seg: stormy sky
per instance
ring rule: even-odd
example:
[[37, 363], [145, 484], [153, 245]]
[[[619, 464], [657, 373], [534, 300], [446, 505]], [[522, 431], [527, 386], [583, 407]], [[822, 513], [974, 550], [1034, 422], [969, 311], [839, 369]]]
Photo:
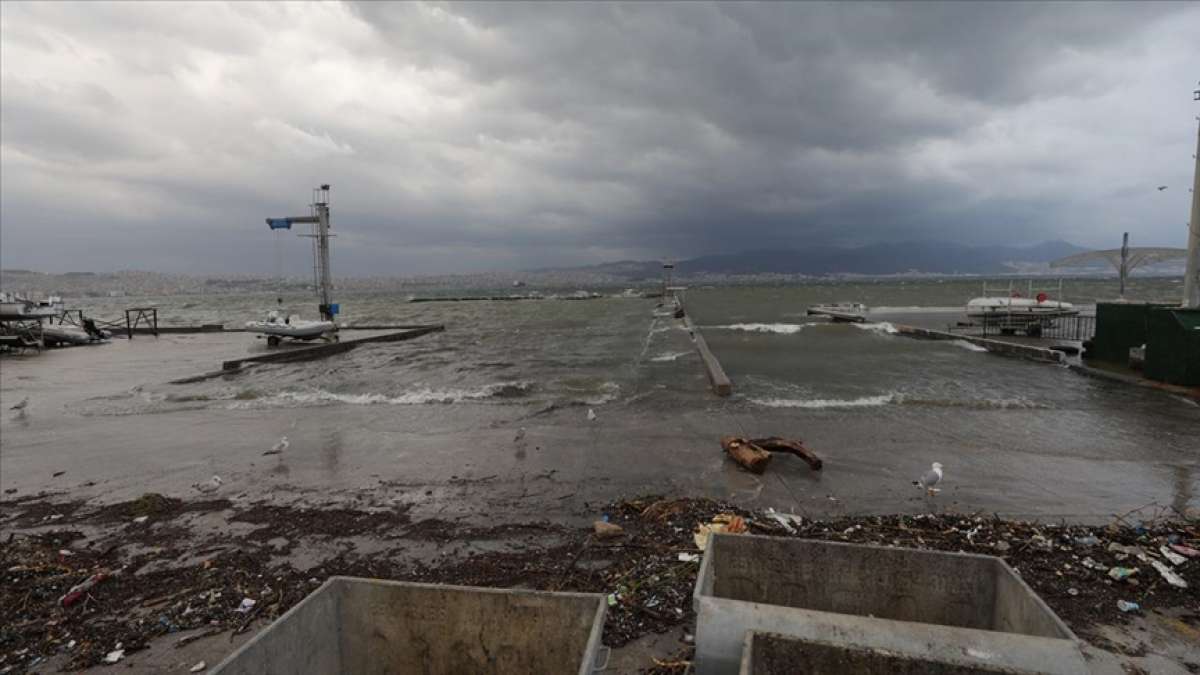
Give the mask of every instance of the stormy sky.
[[[51, 271], [141, 269], [190, 273], [271, 274], [275, 243], [262, 218], [306, 213], [312, 185], [333, 184], [334, 272], [339, 275], [400, 275], [516, 269], [752, 249], [935, 239], [973, 244], [1024, 243], [1060, 238], [1087, 246], [1113, 247], [1126, 229], [1138, 244], [1184, 246], [1199, 104], [1191, 100], [1200, 75], [1200, 4], [536, 4], [0, 3], [0, 266]], [[286, 238], [287, 272], [299, 274], [310, 264], [304, 240]]]

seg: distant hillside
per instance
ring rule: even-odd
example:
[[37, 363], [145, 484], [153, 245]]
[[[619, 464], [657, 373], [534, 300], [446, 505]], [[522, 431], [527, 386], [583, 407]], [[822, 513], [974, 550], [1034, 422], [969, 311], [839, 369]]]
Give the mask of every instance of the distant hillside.
[[[880, 275], [910, 273], [941, 274], [998, 274], [1028, 271], [1056, 259], [1087, 250], [1063, 241], [1047, 241], [1027, 247], [975, 247], [950, 243], [928, 242], [908, 242], [870, 245], [856, 248], [845, 248], [822, 246], [791, 250], [763, 250], [704, 256], [676, 262], [677, 274], [681, 276], [775, 274], [816, 276], [842, 274]], [[660, 276], [661, 261], [620, 261], [581, 268], [595, 273], [634, 279]]]

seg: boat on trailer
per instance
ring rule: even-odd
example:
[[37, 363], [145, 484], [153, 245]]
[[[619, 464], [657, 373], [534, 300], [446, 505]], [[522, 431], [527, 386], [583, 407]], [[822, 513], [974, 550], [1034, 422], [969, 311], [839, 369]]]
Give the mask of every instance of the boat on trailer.
[[269, 311], [264, 320], [247, 322], [245, 326], [248, 331], [265, 335], [269, 346], [278, 346], [284, 338], [305, 341], [319, 339], [336, 342], [338, 326], [334, 320], [339, 311], [339, 305], [332, 302], [332, 279], [329, 260], [330, 221], [329, 216], [329, 184], [314, 189], [314, 199], [309, 216], [277, 218], [267, 218], [266, 223], [271, 230], [290, 229], [293, 224], [304, 223], [313, 225], [313, 233], [299, 235], [314, 238], [314, 284], [321, 301], [318, 308], [322, 318], [318, 321], [304, 320], [282, 313], [279, 309]]
[[[1031, 336], [1041, 335], [1042, 329], [1052, 326], [1056, 319], [1079, 315], [1079, 310], [1071, 303], [1051, 298], [1046, 290], [1034, 289], [1031, 281], [1025, 295], [1010, 282], [1007, 289], [989, 289], [985, 282], [982, 296], [969, 300], [966, 306], [966, 316], [972, 321], [979, 321], [990, 327], [998, 328], [1002, 333], [1013, 334], [1019, 331]], [[1060, 279], [1057, 291], [1060, 298], [1062, 285]]]

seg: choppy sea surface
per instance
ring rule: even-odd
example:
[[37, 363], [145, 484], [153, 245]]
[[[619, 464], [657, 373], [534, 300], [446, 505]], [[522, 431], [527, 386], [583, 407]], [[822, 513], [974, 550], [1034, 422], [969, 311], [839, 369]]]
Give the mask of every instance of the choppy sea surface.
[[[319, 362], [263, 366], [232, 384], [219, 380], [180, 387], [149, 384], [135, 393], [90, 405], [88, 414], [129, 414], [164, 411], [180, 405], [243, 408], [346, 405], [375, 406], [475, 403], [531, 406], [535, 409], [574, 405], [595, 406], [655, 392], [656, 406], [694, 406], [707, 395], [693, 380], [702, 370], [680, 322], [655, 314], [655, 300], [627, 296], [618, 289], [584, 289], [604, 297], [574, 301], [545, 290], [546, 300], [411, 303], [408, 295], [395, 292], [338, 296], [345, 325], [444, 323], [447, 331], [410, 342], [378, 345]], [[976, 409], [1012, 410], [1051, 409], [1097, 409], [1101, 417], [1106, 401], [1094, 398], [1095, 383], [1057, 368], [989, 355], [967, 342], [923, 342], [895, 336], [889, 317], [942, 326], [982, 287], [976, 280], [910, 280], [902, 281], [836, 282], [764, 287], [697, 287], [685, 292], [688, 310], [735, 382], [735, 405], [859, 415], [870, 409], [940, 408], [952, 420], [958, 411]], [[107, 299], [82, 305], [89, 314], [114, 319], [124, 306], [158, 306], [162, 324], [222, 323], [232, 327], [258, 317], [276, 301], [269, 295], [214, 295]], [[835, 324], [805, 314], [808, 305], [840, 301], [862, 302], [872, 307], [872, 322], [857, 325]], [[1076, 280], [1066, 284], [1064, 297], [1085, 307], [1117, 294], [1114, 280]], [[1180, 293], [1175, 279], [1137, 279], [1128, 292], [1131, 297], [1167, 301]], [[313, 316], [316, 302], [308, 296], [286, 296], [283, 306], [301, 316]], [[505, 295], [513, 289], [483, 289], [446, 295]]]
[[[961, 280], [883, 280], [766, 286], [694, 287], [686, 291], [687, 310], [735, 384], [731, 398], [714, 397], [687, 330], [654, 300], [612, 289], [584, 288], [589, 300], [566, 299], [577, 291], [541, 289], [546, 300], [410, 302], [407, 293], [337, 293], [343, 325], [443, 324], [446, 330], [406, 342], [374, 343], [314, 361], [257, 365], [234, 376], [190, 379], [228, 359], [267, 351], [253, 333], [171, 335], [11, 359], [0, 372], [0, 395], [8, 407], [29, 395], [31, 412], [0, 417], [7, 476], [19, 476], [21, 489], [47, 488], [67, 455], [79, 474], [129, 490], [178, 490], [215, 472], [253, 487], [263, 480], [345, 488], [384, 478], [441, 485], [465, 474], [502, 477], [488, 489], [512, 508], [550, 508], [526, 498], [527, 480], [554, 475], [559, 489], [577, 491], [580, 501], [611, 498], [612, 491], [680, 491], [768, 500], [778, 508], [828, 509], [843, 504], [863, 512], [917, 509], [909, 481], [937, 460], [953, 468], [955, 497], [965, 506], [1009, 513], [1088, 517], [1158, 501], [1189, 509], [1197, 493], [1195, 449], [1200, 430], [1200, 408], [1193, 399], [1081, 375], [1068, 368], [985, 353], [965, 341], [923, 341], [895, 334], [894, 323], [943, 327], [958, 320], [966, 301], [980, 294], [981, 282]], [[75, 304], [97, 319], [117, 319], [125, 307], [156, 306], [163, 324], [220, 323], [234, 328], [275, 306], [275, 296], [264, 294], [112, 298]], [[785, 462], [764, 482], [745, 477], [723, 461], [716, 439], [726, 433], [793, 435], [822, 450], [830, 468], [818, 474]], [[805, 314], [808, 305], [859, 301], [872, 307], [867, 324], [837, 324]], [[1094, 301], [1117, 296], [1115, 281], [1068, 281], [1064, 297], [1089, 311]], [[1174, 279], [1136, 279], [1127, 294], [1134, 299], [1171, 301], [1182, 291]], [[261, 454], [286, 433], [293, 443], [286, 460], [262, 466]], [[315, 317], [314, 297], [284, 296], [284, 308], [302, 317]], [[510, 294], [514, 289], [446, 290], [445, 296]]]

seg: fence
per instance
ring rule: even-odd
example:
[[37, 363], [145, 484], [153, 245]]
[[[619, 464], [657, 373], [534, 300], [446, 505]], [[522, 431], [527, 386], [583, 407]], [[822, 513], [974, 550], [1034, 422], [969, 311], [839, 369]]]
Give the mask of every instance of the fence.
[[1065, 340], [1090, 340], [1095, 334], [1095, 315], [1081, 315], [1041, 318], [1033, 322], [1023, 317], [1018, 321], [1012, 317], [1001, 315], [986, 318], [979, 322], [983, 337], [995, 336], [1018, 335]]

